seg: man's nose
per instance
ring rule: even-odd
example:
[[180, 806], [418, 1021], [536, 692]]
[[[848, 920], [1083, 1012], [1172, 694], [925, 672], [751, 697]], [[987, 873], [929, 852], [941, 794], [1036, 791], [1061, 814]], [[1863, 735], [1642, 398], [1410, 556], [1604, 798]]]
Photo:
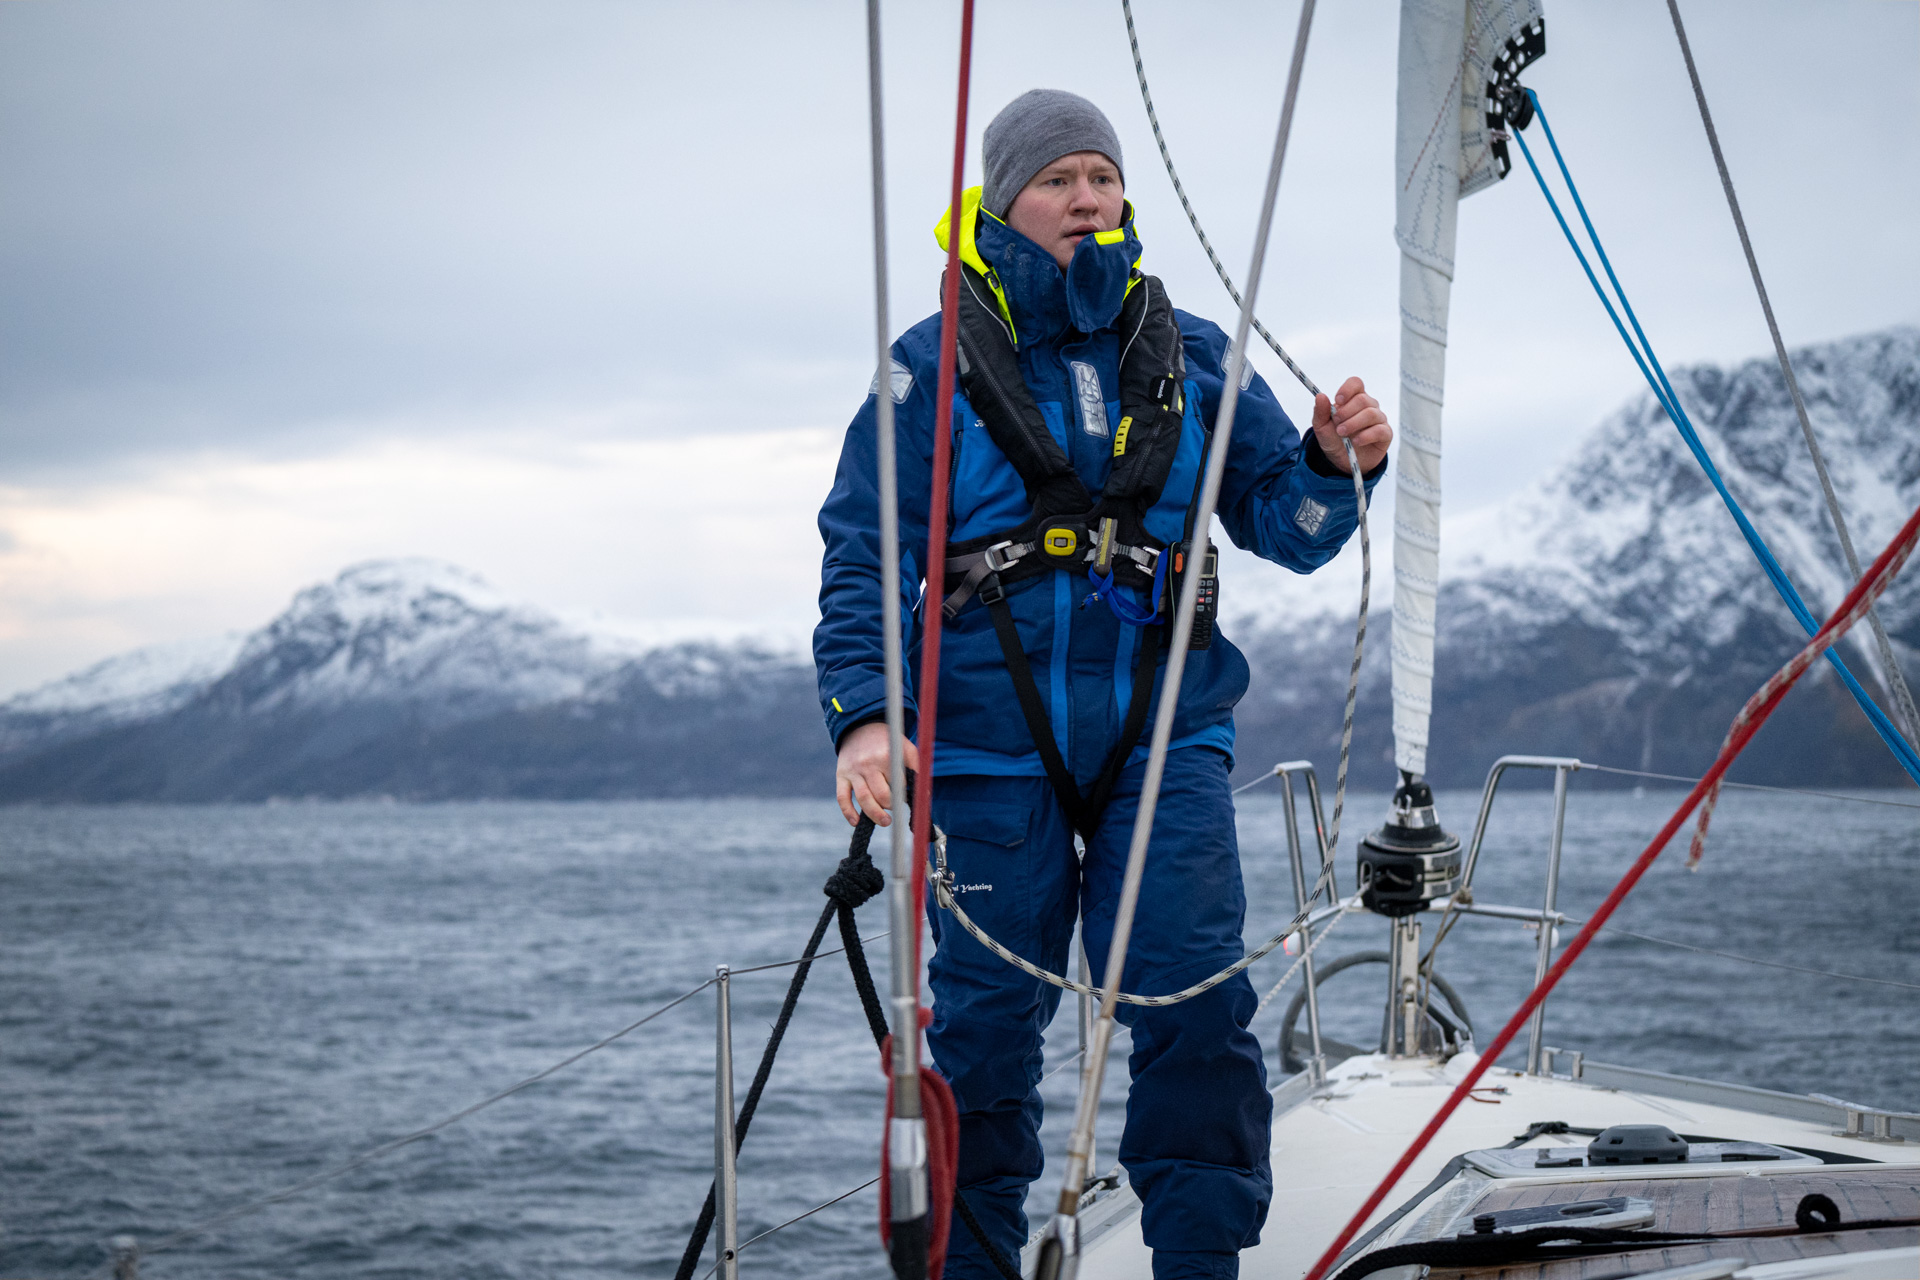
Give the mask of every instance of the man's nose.
[[1072, 213], [1092, 213], [1098, 211], [1098, 201], [1090, 180], [1083, 178], [1076, 181], [1072, 195]]

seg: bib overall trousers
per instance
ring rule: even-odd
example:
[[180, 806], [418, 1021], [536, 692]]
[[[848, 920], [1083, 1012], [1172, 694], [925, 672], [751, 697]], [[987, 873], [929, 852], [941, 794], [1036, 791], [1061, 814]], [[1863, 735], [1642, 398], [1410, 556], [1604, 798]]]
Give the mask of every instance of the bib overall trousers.
[[[1145, 735], [1119, 766], [1109, 801], [1077, 852], [1073, 826], [1032, 742], [988, 608], [973, 598], [944, 623], [933, 816], [944, 831], [960, 904], [996, 939], [1053, 972], [1069, 972], [1075, 919], [1082, 917], [1096, 983], [1106, 955], [1146, 759]], [[1117, 1155], [1143, 1205], [1142, 1227], [1161, 1279], [1237, 1275], [1236, 1252], [1256, 1242], [1272, 1193], [1268, 1154], [1271, 1107], [1260, 1045], [1246, 1029], [1257, 1001], [1244, 974], [1180, 1005], [1119, 1008], [1132, 1037], [1131, 1083]], [[940, 323], [936, 314], [902, 335], [850, 429], [820, 523], [826, 549], [814, 651], [827, 727], [834, 740], [885, 711], [880, 609], [898, 607], [917, 658], [923, 573]], [[1209, 648], [1189, 652], [1122, 989], [1143, 995], [1175, 992], [1240, 957], [1245, 909], [1228, 776], [1233, 752], [1232, 708], [1249, 684], [1245, 657], [1217, 633]], [[952, 1084], [961, 1114], [958, 1188], [1002, 1253], [1016, 1259], [1027, 1234], [1026, 1196], [1042, 1170], [1041, 1043], [1063, 994], [992, 955], [931, 902], [932, 1063]], [[1115, 450], [1122, 337], [1113, 326], [1141, 246], [1128, 208], [1123, 237], [1082, 240], [1066, 273], [1041, 248], [978, 207], [977, 189], [962, 206], [962, 258], [997, 281], [1025, 385], [1089, 493], [1101, 493]], [[1131, 608], [1115, 611], [1082, 573], [1050, 571], [1011, 585], [1004, 595], [1058, 749], [1083, 791], [1100, 776], [1121, 737], [1142, 656], [1163, 665], [1166, 646], [1118, 615], [1153, 610], [1147, 594], [1125, 586]], [[1331, 560], [1357, 524], [1351, 483], [1296, 431], [1266, 384], [1247, 367], [1219, 505], [1220, 526], [1237, 546], [1302, 574]], [[1163, 543], [1179, 539], [1222, 393], [1227, 338], [1214, 324], [1176, 310], [1187, 390], [1179, 453], [1144, 527]], [[950, 541], [958, 543], [1032, 520], [1025, 487], [962, 393], [954, 395]], [[874, 395], [896, 401], [903, 587], [898, 601], [880, 599]], [[945, 1274], [955, 1280], [997, 1276], [969, 1232], [956, 1219]], [[1164, 690], [1155, 676], [1147, 723]]]

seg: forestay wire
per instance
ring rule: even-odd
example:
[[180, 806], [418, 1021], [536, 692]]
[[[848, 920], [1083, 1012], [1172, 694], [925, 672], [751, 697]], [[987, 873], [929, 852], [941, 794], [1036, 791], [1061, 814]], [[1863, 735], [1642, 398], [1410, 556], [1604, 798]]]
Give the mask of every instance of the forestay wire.
[[[1164, 137], [1150, 93], [1129, 0], [1121, 0], [1135, 69], [1147, 116], [1171, 183], [1201, 246], [1230, 297], [1246, 316], [1233, 351], [1241, 353], [1249, 325], [1262, 339], [1316, 401], [1324, 393], [1243, 302], [1242, 296], [1209, 240], [1185, 192]], [[1345, 701], [1328, 844], [1330, 851], [1338, 848], [1357, 699], [1357, 689], [1369, 617], [1371, 560], [1368, 500], [1362, 471], [1352, 441], [1342, 439], [1355, 490], [1361, 550], [1362, 577], [1354, 646]], [[1297, 88], [1297, 82], [1290, 80], [1290, 89]], [[1284, 110], [1291, 112], [1291, 97]], [[1334, 406], [1329, 396], [1329, 415]]]
[[[1056, 1216], [1041, 1247], [1038, 1271], [1041, 1280], [1059, 1275], [1070, 1250], [1077, 1254], [1077, 1210], [1092, 1152], [1092, 1138], [1119, 993], [1134, 918], [1188, 649], [1177, 642], [1169, 654], [1150, 747], [1109, 952], [1102, 972], [1109, 977], [1082, 1076], [1082, 1087]], [[1228, 457], [1254, 305], [1277, 201], [1278, 188], [1301, 77], [1315, 0], [1304, 0], [1249, 268], [1247, 293], [1240, 310], [1194, 526], [1203, 536], [1211, 527]], [[1173, 635], [1189, 636], [1197, 609], [1200, 574], [1183, 576]], [[1363, 484], [1356, 467], [1355, 484]]]
[[[1525, 89], [1570, 197], [1619, 302], [1618, 310], [1602, 285], [1551, 190], [1520, 128], [1511, 131], [1564, 236], [1657, 400], [1721, 498], [1769, 580], [1795, 618], [1810, 636], [1817, 632], [1818, 621], [1732, 493], [1701, 440], [1642, 328], [1592, 223], [1536, 94]], [[1920, 784], [1920, 756], [1855, 678], [1837, 651], [1829, 647], [1823, 654], [1902, 767], [1915, 782]]]
[[[1676, 35], [1723, 189], [1787, 387], [1834, 526], [1853, 580], [1858, 580], [1863, 572], [1821, 450], [1812, 428], [1808, 411], [1771, 305], [1689, 43], [1676, 0], [1667, 0]], [[1870, 610], [1867, 617], [1901, 725], [1911, 742], [1920, 742], [1920, 716], [1877, 609]]]

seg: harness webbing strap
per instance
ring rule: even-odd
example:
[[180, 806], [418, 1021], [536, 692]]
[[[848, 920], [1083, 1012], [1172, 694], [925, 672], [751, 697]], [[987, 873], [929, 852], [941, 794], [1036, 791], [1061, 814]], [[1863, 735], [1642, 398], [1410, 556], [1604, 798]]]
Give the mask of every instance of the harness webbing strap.
[[1106, 808], [1121, 773], [1126, 767], [1144, 729], [1164, 641], [1167, 633], [1162, 625], [1141, 628], [1141, 641], [1127, 716], [1112, 755], [1085, 801], [1090, 817], [1090, 826], [1096, 824]]
[[1049, 780], [1071, 824], [1077, 829], [1082, 827], [1081, 798], [1073, 776], [1061, 754], [1024, 648], [1020, 641], [1014, 619], [1003, 594], [996, 593], [987, 606], [1022, 713]]
[[1090, 840], [1144, 728], [1165, 629], [1158, 626], [1143, 627], [1128, 710], [1112, 752], [1089, 791], [1083, 794], [1061, 752], [1004, 592], [994, 583], [994, 590], [982, 596], [995, 629], [1021, 711], [1051, 785], [1071, 825], [1086, 839]]

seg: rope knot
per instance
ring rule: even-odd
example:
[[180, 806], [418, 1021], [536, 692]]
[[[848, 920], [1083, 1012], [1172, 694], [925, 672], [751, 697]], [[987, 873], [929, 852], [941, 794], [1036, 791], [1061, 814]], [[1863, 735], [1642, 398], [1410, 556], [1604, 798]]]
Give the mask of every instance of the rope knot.
[[885, 887], [885, 876], [874, 864], [863, 846], [844, 857], [824, 884], [823, 891], [826, 896], [848, 909], [856, 909], [878, 895]]

